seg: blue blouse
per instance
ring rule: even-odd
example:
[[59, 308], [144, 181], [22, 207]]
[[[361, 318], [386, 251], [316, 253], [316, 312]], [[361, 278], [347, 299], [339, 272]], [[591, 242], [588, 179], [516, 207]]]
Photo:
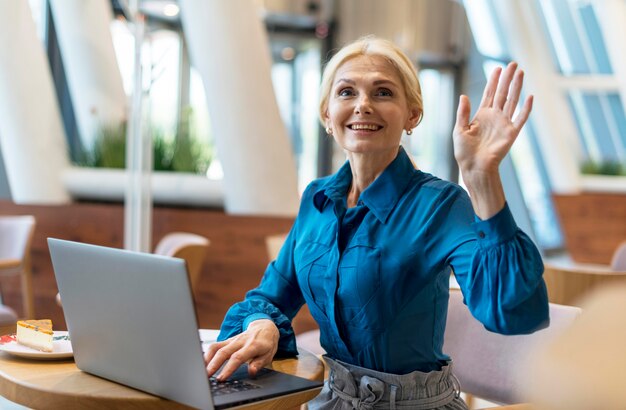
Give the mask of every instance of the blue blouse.
[[548, 324], [548, 303], [541, 257], [533, 243], [517, 226], [507, 206], [491, 218], [483, 221], [475, 217], [469, 197], [459, 186], [415, 169], [404, 150], [400, 148], [398, 156], [361, 195], [357, 206], [347, 209], [346, 200], [352, 177], [349, 161], [335, 174], [312, 182], [304, 192], [298, 216], [276, 260], [270, 263], [259, 286], [247, 293], [245, 300], [230, 308], [222, 325], [219, 341], [243, 332], [252, 321], [264, 318], [273, 320], [280, 331], [279, 354], [297, 354], [291, 320], [305, 302], [320, 327], [321, 345], [332, 358], [378, 371], [401, 374], [417, 370], [426, 372], [439, 369], [449, 358], [442, 350], [449, 294], [449, 277], [452, 269], [463, 292], [465, 301], [473, 315], [492, 331], [504, 334], [528, 333]]

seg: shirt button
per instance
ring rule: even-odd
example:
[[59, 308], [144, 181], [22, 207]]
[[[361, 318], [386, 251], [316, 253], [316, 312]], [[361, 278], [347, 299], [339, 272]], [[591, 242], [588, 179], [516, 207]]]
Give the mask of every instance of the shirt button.
[[485, 234], [483, 231], [479, 231], [478, 234], [478, 236], [482, 239], [483, 237], [484, 239], [486, 235]]

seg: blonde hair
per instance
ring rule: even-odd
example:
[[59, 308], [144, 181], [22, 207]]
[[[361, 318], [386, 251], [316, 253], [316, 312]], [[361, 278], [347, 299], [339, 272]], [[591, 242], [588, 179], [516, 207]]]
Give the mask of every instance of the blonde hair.
[[420, 85], [415, 67], [405, 53], [401, 50], [391, 41], [373, 36], [365, 36], [343, 47], [329, 60], [324, 69], [321, 82], [319, 112], [321, 122], [324, 124], [333, 81], [337, 71], [342, 64], [348, 60], [361, 56], [379, 56], [385, 58], [396, 70], [402, 83], [402, 86], [405, 92], [409, 109], [417, 108], [420, 114], [416, 126], [422, 120], [423, 114], [423, 103]]

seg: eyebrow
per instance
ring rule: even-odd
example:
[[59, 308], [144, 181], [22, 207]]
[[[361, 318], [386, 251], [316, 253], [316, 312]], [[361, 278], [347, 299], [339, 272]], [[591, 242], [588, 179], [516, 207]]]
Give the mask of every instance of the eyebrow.
[[[379, 80], [375, 80], [372, 84], [376, 86], [384, 84], [388, 84], [396, 86], [396, 83], [390, 80], [385, 79], [381, 79]], [[355, 81], [350, 79], [345, 78], [341, 78], [336, 81], [335, 80], [335, 84], [343, 83], [347, 83], [351, 85], [355, 85], [356, 83]]]

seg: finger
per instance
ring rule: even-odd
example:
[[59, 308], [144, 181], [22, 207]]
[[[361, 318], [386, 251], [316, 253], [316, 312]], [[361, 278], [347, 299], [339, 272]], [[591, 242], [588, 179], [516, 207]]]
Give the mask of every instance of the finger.
[[458, 110], [457, 108], [456, 127], [462, 129], [467, 127], [469, 123], [469, 119], [471, 110], [471, 105], [469, 99], [466, 95], [461, 95], [459, 101]]
[[218, 342], [210, 344], [204, 356], [205, 363], [207, 363], [208, 364], [217, 352], [218, 350], [227, 345], [231, 342], [229, 341], [221, 341], [223, 342]]
[[498, 108], [503, 109], [506, 102], [509, 97], [509, 89], [512, 80], [517, 69], [517, 62], [511, 62], [506, 68], [503, 75], [501, 80], [498, 86], [495, 98], [494, 107]]
[[531, 112], [534, 98], [531, 94], [531, 96], [527, 97], [521, 110], [518, 114], [513, 124], [516, 129], [519, 130], [523, 127], [527, 120]]
[[493, 72], [485, 88], [481, 102], [479, 107], [485, 107], [489, 108], [493, 105], [493, 101], [497, 87], [497, 86], [502, 69], [498, 66]]
[[271, 362], [271, 357], [270, 359], [268, 354], [258, 358], [253, 359], [249, 364], [248, 368], [248, 372], [251, 377], [255, 377], [259, 370], [260, 370]]
[[224, 381], [227, 379], [243, 364], [254, 358], [254, 355], [251, 355], [244, 350], [246, 349], [242, 349], [231, 355], [229, 360], [223, 367], [219, 374], [215, 377], [220, 381]]
[[504, 106], [503, 111], [510, 119], [514, 115], [520, 96], [523, 83], [524, 75], [523, 70], [518, 70], [514, 77], [513, 82], [511, 86], [509, 97]]
[[229, 360], [241, 350], [242, 344], [236, 342], [232, 342], [217, 351], [209, 362], [206, 368], [207, 374], [212, 375], [219, 370], [226, 361]]

